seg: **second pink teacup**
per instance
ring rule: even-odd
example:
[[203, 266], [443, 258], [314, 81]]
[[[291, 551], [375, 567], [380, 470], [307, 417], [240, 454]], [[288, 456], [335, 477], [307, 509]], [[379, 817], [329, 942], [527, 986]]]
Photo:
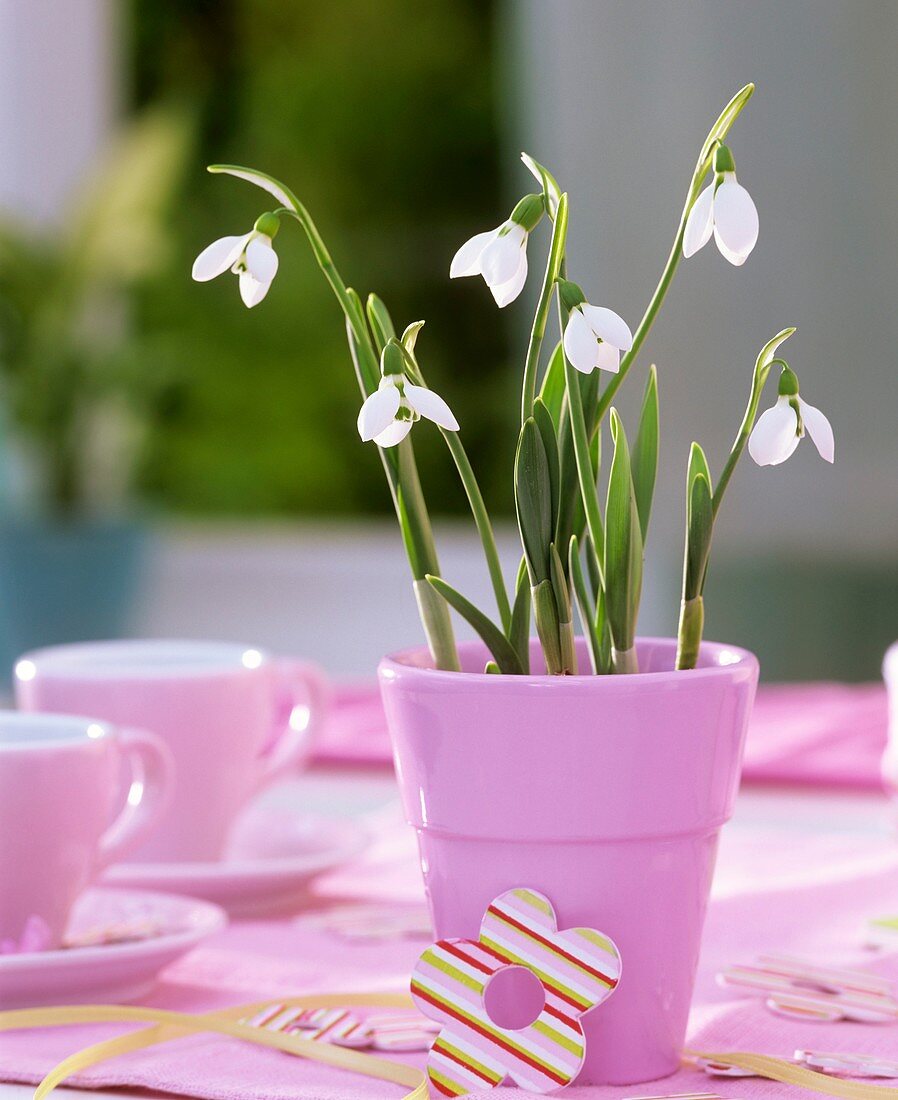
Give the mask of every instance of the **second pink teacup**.
[[207, 861], [219, 858], [235, 815], [255, 792], [306, 757], [327, 705], [328, 689], [322, 673], [311, 664], [277, 660], [256, 648], [225, 643], [153, 640], [88, 643], [49, 648], [25, 654], [15, 665], [16, 699], [21, 710], [92, 714], [107, 721], [149, 729], [167, 743], [176, 764], [173, 801], [152, 837], [137, 850], [134, 860], [158, 862]]
[[138, 730], [121, 729], [90, 718], [44, 714], [34, 715], [0, 711], [0, 954], [48, 950], [60, 946], [71, 908], [80, 894], [108, 864], [122, 858], [151, 829], [163, 811], [172, 776], [170, 757], [158, 738]]

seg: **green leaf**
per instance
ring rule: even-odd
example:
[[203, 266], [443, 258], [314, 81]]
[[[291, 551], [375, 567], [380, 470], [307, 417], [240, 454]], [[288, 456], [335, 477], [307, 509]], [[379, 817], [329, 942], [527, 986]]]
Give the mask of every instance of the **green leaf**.
[[596, 606], [595, 630], [599, 645], [597, 674], [611, 674], [613, 661], [611, 632], [606, 610], [604, 591], [600, 589]]
[[692, 482], [689, 503], [689, 515], [684, 583], [684, 600], [689, 600], [701, 594], [710, 549], [713, 526], [712, 500], [710, 485], [704, 473], [697, 473]]
[[551, 415], [541, 399], [537, 398], [534, 403], [533, 416], [541, 436], [546, 455], [549, 473], [551, 496], [551, 525], [554, 530], [558, 511], [560, 470], [556, 430]]
[[706, 457], [702, 448], [697, 442], [693, 442], [691, 446], [687, 471], [687, 492], [691, 494], [692, 483], [698, 474], [702, 474], [710, 485], [712, 481]]
[[552, 354], [542, 382], [539, 397], [550, 412], [557, 431], [562, 423], [563, 405], [565, 390], [564, 363], [564, 356], [562, 344], [559, 340]]
[[508, 636], [509, 641], [517, 653], [524, 672], [529, 673], [530, 662], [529, 653], [530, 624], [531, 616], [531, 595], [529, 578], [526, 561], [522, 558], [518, 571], [515, 596]]
[[492, 660], [486, 662], [484, 669], [484, 674], [500, 674], [501, 670], [496, 662]]
[[263, 189], [276, 198], [285, 206], [296, 211], [299, 205], [295, 197], [287, 187], [275, 178], [257, 170], [234, 165], [221, 165], [217, 164], [208, 166], [208, 171], [215, 174], [222, 173], [227, 174], [254, 184]]
[[569, 591], [565, 576], [565, 569], [554, 542], [550, 545], [550, 578], [553, 589], [560, 622], [565, 623], [572, 623], [572, 609]]
[[518, 522], [532, 586], [549, 579], [549, 547], [552, 540], [552, 488], [550, 467], [540, 431], [533, 417], [528, 417], [522, 426], [515, 461], [515, 497]]
[[656, 368], [653, 363], [649, 371], [632, 458], [632, 477], [643, 542], [646, 540], [657, 472], [659, 443], [659, 409]]
[[574, 534], [570, 541], [568, 557], [568, 570], [582, 628], [587, 644], [592, 669], [595, 674], [599, 673], [601, 659], [599, 641], [595, 627], [596, 611], [585, 581], [580, 558], [578, 539]]
[[401, 342], [406, 349], [410, 354], [414, 353], [415, 348], [418, 335], [425, 324], [424, 320], [413, 322], [407, 326], [402, 335]]
[[[560, 546], [568, 546], [571, 534], [582, 535], [586, 523], [586, 519], [579, 481], [573, 435], [570, 415], [564, 415], [558, 435], [560, 460], [560, 500], [554, 541]], [[595, 409], [598, 399], [599, 387], [598, 370], [587, 376], [577, 373], [577, 383], [580, 391], [587, 428], [595, 422]], [[590, 456], [593, 467], [593, 481], [597, 481], [600, 462], [600, 431], [596, 428], [589, 442]]]
[[554, 177], [550, 171], [525, 152], [521, 152], [521, 160], [537, 180], [541, 183], [550, 215], [553, 217], [561, 199], [562, 191]]
[[533, 586], [531, 594], [537, 630], [549, 674], [558, 674], [564, 671], [560, 640], [558, 610], [551, 581], [546, 579]]
[[755, 90], [755, 84], [749, 83], [737, 92], [723, 110], [715, 123], [712, 127], [703, 145], [699, 158], [699, 164], [701, 165], [708, 161], [712, 154], [714, 145], [718, 142], [723, 142], [732, 126]]
[[756, 360], [755, 377], [758, 388], [762, 387], [770, 368], [770, 364], [776, 356], [780, 345], [798, 330], [793, 326], [782, 330], [767, 343], [761, 350]]
[[499, 627], [494, 624], [486, 615], [456, 590], [441, 578], [428, 574], [426, 579], [436, 592], [441, 596], [465, 619], [481, 638], [491, 653], [501, 671], [507, 674], [522, 674], [523, 670], [516, 652]]
[[367, 316], [374, 338], [377, 349], [379, 353], [391, 339], [395, 340], [396, 335], [392, 320], [386, 306], [378, 296], [372, 293], [368, 297], [366, 305]]
[[617, 650], [624, 651], [632, 649], [642, 581], [642, 544], [641, 531], [632, 482], [629, 452], [624, 428], [616, 409], [612, 408], [610, 418], [614, 451], [609, 478], [605, 520], [605, 595], [608, 618], [614, 644]]
[[686, 490], [687, 512], [687, 528], [690, 521], [692, 500], [692, 491], [695, 478], [700, 475], [705, 478], [710, 487], [712, 480], [707, 460], [703, 448], [694, 440], [691, 446], [687, 468], [687, 483]]
[[602, 583], [599, 558], [588, 532], [584, 535], [586, 551], [585, 555], [589, 582], [593, 600], [597, 605], [602, 589]]

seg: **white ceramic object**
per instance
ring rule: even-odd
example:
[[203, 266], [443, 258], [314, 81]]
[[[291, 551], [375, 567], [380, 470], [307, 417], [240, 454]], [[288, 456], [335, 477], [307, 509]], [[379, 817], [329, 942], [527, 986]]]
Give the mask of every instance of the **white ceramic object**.
[[87, 946], [75, 946], [46, 951], [0, 955], [0, 1009], [23, 1008], [49, 1004], [114, 1003], [137, 1000], [145, 996], [154, 985], [160, 970], [227, 925], [227, 917], [221, 908], [205, 901], [163, 894], [98, 887], [87, 890], [75, 905], [66, 939], [93, 938], [94, 933], [110, 927], [144, 923], [159, 929], [145, 938]]
[[300, 910], [308, 902], [310, 883], [321, 874], [342, 865], [360, 852], [366, 844], [366, 832], [352, 821], [315, 815], [255, 811], [235, 829], [222, 859], [217, 861], [119, 864], [108, 869], [103, 880], [106, 884], [137, 889], [148, 889], [188, 895], [216, 903], [235, 916], [264, 916]]

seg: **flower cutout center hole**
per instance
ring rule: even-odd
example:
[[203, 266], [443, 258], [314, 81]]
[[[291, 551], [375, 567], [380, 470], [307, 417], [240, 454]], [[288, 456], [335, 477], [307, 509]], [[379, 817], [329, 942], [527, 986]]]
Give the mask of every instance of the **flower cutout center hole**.
[[500, 1028], [518, 1030], [528, 1027], [538, 1018], [545, 1005], [545, 996], [542, 984], [533, 972], [525, 966], [516, 965], [501, 969], [488, 980], [484, 994], [484, 1006], [491, 1021]]

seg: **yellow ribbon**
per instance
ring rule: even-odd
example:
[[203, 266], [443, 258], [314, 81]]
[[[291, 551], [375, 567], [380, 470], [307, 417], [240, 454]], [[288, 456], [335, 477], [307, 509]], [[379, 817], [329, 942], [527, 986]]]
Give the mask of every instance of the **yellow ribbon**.
[[[193, 1015], [158, 1009], [130, 1006], [68, 1006], [0, 1012], [0, 1031], [7, 1030], [89, 1023], [154, 1022], [157, 1026], [123, 1035], [80, 1050], [60, 1063], [44, 1077], [34, 1094], [34, 1100], [41, 1100], [70, 1076], [109, 1059], [194, 1033], [215, 1032], [412, 1088], [401, 1100], [428, 1100], [427, 1077], [418, 1069], [357, 1051], [240, 1023], [242, 1017], [259, 1011], [271, 1003], [270, 999], [207, 1014]], [[281, 1000], [285, 1006], [307, 1009], [344, 1007], [348, 1006], [414, 1008], [408, 994], [383, 993], [327, 994]]]
[[[428, 1100], [427, 1077], [418, 1069], [357, 1051], [241, 1023], [241, 1019], [270, 1005], [270, 999], [206, 1014], [192, 1015], [165, 1010], [131, 1006], [68, 1006], [0, 1012], [0, 1031], [90, 1023], [153, 1022], [154, 1026], [95, 1044], [72, 1054], [46, 1075], [34, 1093], [34, 1100], [41, 1100], [70, 1076], [114, 1057], [196, 1033], [218, 1033], [411, 1088], [401, 1100]], [[724, 1062], [755, 1072], [758, 1076], [848, 1100], [898, 1100], [898, 1088], [836, 1078], [778, 1058], [749, 1052], [715, 1053], [685, 1051], [686, 1056]], [[347, 993], [288, 998], [278, 1003], [301, 1009], [365, 1007], [414, 1008], [413, 1002], [406, 993]]]

